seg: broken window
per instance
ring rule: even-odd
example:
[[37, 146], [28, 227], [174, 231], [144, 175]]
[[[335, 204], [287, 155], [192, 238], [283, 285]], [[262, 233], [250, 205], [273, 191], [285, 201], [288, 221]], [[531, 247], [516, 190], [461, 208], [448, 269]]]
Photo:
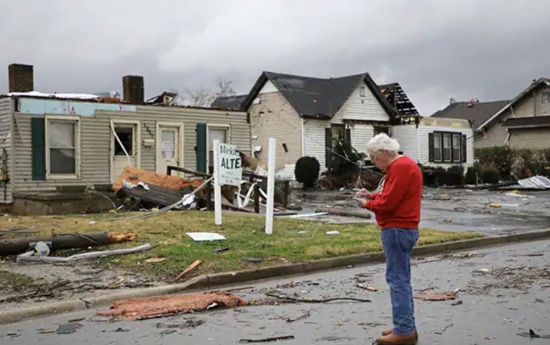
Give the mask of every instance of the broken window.
[[48, 140], [49, 160], [48, 164], [49, 168], [49, 174], [56, 175], [69, 175], [76, 174], [77, 150], [77, 132], [78, 120], [55, 120], [48, 120], [47, 124], [48, 128]]
[[[133, 140], [134, 132], [133, 127], [116, 127], [115, 132], [119, 139], [118, 141], [115, 137], [114, 154], [116, 156], [127, 156], [123, 149], [125, 149], [129, 156], [133, 156]], [[124, 146], [124, 148], [120, 145], [119, 140]]]

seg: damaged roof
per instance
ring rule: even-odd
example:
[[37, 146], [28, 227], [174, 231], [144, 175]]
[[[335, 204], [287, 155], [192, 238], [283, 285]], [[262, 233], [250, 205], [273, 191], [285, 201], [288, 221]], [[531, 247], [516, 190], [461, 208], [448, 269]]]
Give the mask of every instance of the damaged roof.
[[240, 110], [243, 102], [245, 100], [248, 95], [244, 94], [245, 95], [224, 96], [216, 98], [214, 101], [211, 105], [212, 108], [220, 108], [234, 110]]
[[380, 93], [385, 97], [388, 102], [394, 109], [399, 116], [420, 116], [416, 108], [412, 102], [402, 88], [398, 82], [383, 85], [379, 85]]
[[475, 127], [478, 127], [485, 122], [504, 107], [508, 104], [509, 100], [498, 100], [500, 101], [483, 102], [479, 103], [465, 102], [458, 102], [452, 103], [445, 108], [434, 113], [431, 117], [442, 118], [447, 118], [462, 119], [470, 121]]
[[241, 109], [244, 110], [248, 109], [267, 81], [271, 81], [292, 106], [299, 113], [301, 117], [320, 119], [330, 119], [337, 113], [360, 83], [364, 81], [379, 102], [389, 115], [391, 119], [395, 118], [395, 112], [380, 91], [378, 87], [368, 73], [342, 77], [326, 79], [285, 74], [270, 72], [263, 72], [256, 82], [250, 92], [241, 103]]

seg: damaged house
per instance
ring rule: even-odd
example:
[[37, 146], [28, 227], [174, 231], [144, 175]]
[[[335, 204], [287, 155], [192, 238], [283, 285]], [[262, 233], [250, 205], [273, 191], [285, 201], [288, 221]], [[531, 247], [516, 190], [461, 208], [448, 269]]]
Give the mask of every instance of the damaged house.
[[43, 214], [62, 212], [78, 212], [103, 207], [112, 209], [112, 203], [103, 197], [95, 201], [83, 200], [84, 191], [93, 187], [97, 191], [110, 191], [112, 185], [127, 166], [165, 174], [168, 166], [176, 166], [206, 172], [213, 162], [213, 140], [234, 144], [245, 154], [251, 154], [251, 135], [246, 113], [241, 111], [217, 110], [209, 108], [180, 107], [169, 105], [174, 95], [167, 92], [147, 104], [144, 100], [144, 79], [140, 76], [123, 76], [123, 98], [110, 94], [46, 94], [34, 91], [33, 66], [13, 64], [9, 66], [9, 93], [0, 98], [0, 134], [1, 164], [0, 203], [11, 206], [14, 212], [21, 214]]
[[333, 148], [339, 138], [347, 140], [360, 152], [364, 152], [369, 139], [379, 132], [388, 132], [395, 117], [395, 111], [385, 99], [368, 73], [342, 77], [325, 79], [268, 72], [262, 72], [248, 95], [219, 98], [213, 103], [212, 107], [246, 110], [250, 118], [254, 155], [262, 161], [267, 161], [268, 147], [268, 139], [272, 136], [276, 138], [278, 146], [276, 159], [279, 176], [293, 179], [295, 162], [302, 156], [313, 156], [317, 158], [323, 171], [329, 165]]

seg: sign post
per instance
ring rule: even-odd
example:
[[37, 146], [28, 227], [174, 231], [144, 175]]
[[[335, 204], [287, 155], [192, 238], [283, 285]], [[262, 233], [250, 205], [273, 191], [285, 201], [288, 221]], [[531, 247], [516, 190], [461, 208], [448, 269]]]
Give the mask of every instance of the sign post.
[[268, 165], [267, 195], [266, 215], [265, 232], [267, 234], [272, 234], [273, 229], [274, 195], [275, 189], [276, 149], [276, 138], [269, 138]]
[[213, 144], [214, 148], [214, 163], [214, 192], [215, 214], [215, 225], [222, 225], [222, 203], [221, 186], [223, 185], [240, 186], [242, 179], [242, 164], [240, 156], [236, 146], [223, 143], [220, 143], [219, 140], [214, 140]]

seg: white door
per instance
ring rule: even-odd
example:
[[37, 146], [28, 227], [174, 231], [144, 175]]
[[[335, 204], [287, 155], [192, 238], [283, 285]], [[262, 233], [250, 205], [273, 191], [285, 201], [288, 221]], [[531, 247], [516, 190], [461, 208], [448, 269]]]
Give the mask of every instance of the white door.
[[179, 127], [159, 126], [159, 138], [157, 148], [157, 172], [160, 173], [166, 174], [167, 170], [167, 166], [182, 166], [184, 162], [180, 162], [180, 149], [181, 151], [180, 143], [181, 141]]
[[228, 129], [224, 127], [209, 127], [208, 132], [208, 164], [209, 168], [213, 168], [213, 150], [214, 146], [213, 144], [214, 140], [219, 140], [221, 144], [222, 143], [228, 143], [227, 140], [227, 135]]
[[136, 152], [137, 148], [136, 135], [136, 125], [132, 124], [114, 124], [115, 132], [118, 139], [112, 133], [112, 145], [113, 149], [112, 156], [112, 182], [114, 183], [118, 178], [126, 166], [136, 166]]

